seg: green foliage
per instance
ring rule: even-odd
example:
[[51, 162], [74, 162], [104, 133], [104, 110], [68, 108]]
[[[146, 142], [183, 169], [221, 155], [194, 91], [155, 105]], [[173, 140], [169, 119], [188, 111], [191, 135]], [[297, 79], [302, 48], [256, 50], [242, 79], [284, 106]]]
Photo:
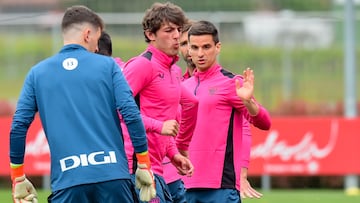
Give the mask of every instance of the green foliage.
[[[333, 0], [319, 0], [315, 1], [311, 0], [222, 0], [220, 1], [210, 0], [192, 1], [182, 0], [168, 0], [183, 8], [184, 11], [251, 11], [259, 9], [271, 9], [275, 10], [288, 9], [299, 11], [318, 11], [331, 10], [333, 2]], [[150, 7], [154, 2], [165, 2], [167, 1], [149, 0], [108, 0], [104, 1], [92, 0], [73, 0], [71, 1], [64, 1], [63, 4], [64, 7], [75, 4], [83, 4], [99, 12], [142, 12], [146, 9]]]
[[[239, 44], [229, 44], [223, 43], [220, 59], [222, 66], [236, 73], [240, 74], [246, 67], [254, 68], [256, 81], [255, 86], [255, 95], [258, 100], [271, 110], [274, 111], [280, 107], [286, 98], [284, 98], [284, 88], [288, 87], [291, 91], [289, 100], [296, 100], [316, 104], [335, 105], [343, 100], [343, 88], [344, 90], [343, 77], [344, 68], [343, 61], [343, 47], [334, 47], [327, 49], [320, 49], [306, 50], [302, 49], [286, 50], [279, 48], [262, 48]], [[284, 82], [284, 75], [285, 69], [290, 70], [289, 80], [290, 84]], [[360, 87], [359, 81], [356, 89]], [[359, 71], [356, 77], [360, 77]], [[359, 50], [356, 55], [360, 56]]]
[[[251, 46], [247, 44], [225, 42], [222, 43], [222, 48], [219, 60], [223, 67], [237, 74], [241, 74], [246, 67], [254, 68], [256, 81], [255, 86], [255, 97], [265, 106], [271, 111], [275, 111], [282, 106], [284, 99], [284, 89], [287, 88], [291, 90], [289, 99], [301, 101], [316, 104], [320, 104], [333, 105], [343, 101], [344, 93], [343, 70], [343, 47], [334, 47], [326, 49], [315, 49], [311, 50], [297, 49], [285, 51], [281, 48], [263, 48]], [[12, 36], [1, 36], [0, 41], [0, 46], [1, 50], [8, 50], [5, 52], [0, 52], [0, 60], [4, 63], [0, 70], [0, 98], [9, 98], [14, 100], [18, 97], [23, 80], [26, 73], [34, 64], [58, 51], [62, 45], [55, 49], [51, 37], [46, 35], [32, 35], [32, 36], [20, 38], [16, 37], [17, 41], [11, 40]], [[140, 54], [147, 46], [145, 42], [137, 36], [133, 38], [121, 38], [117, 35], [113, 33], [113, 56], [122, 58], [125, 62], [132, 57]], [[284, 74], [285, 69], [290, 70], [289, 79], [290, 83], [285, 83]], [[360, 58], [360, 53], [358, 50], [356, 58]], [[358, 90], [360, 87], [360, 83], [358, 79], [357, 86]], [[356, 77], [360, 78], [360, 72], [358, 72]], [[183, 65], [180, 60], [179, 64]]]
[[143, 52], [147, 45], [145, 42], [145, 41], [138, 40], [136, 41], [138, 42], [134, 43], [134, 39], [129, 39], [117, 37], [112, 37], [113, 43], [113, 56], [115, 57], [119, 57], [125, 61], [126, 61], [133, 57], [138, 55], [142, 52]]

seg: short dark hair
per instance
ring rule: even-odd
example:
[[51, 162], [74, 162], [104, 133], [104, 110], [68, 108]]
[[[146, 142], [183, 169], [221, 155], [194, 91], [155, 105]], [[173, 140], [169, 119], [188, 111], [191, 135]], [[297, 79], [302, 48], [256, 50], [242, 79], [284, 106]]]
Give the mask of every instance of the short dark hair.
[[184, 33], [188, 31], [190, 30], [188, 29], [190, 29], [192, 25], [195, 21], [188, 19], [187, 19], [182, 28], [181, 32]]
[[61, 27], [63, 32], [75, 24], [88, 23], [95, 27], [96, 28], [100, 28], [102, 31], [104, 28], [104, 23], [102, 19], [94, 12], [90, 9], [85, 6], [81, 5], [76, 5], [68, 8], [66, 10], [62, 19], [62, 22]]
[[148, 9], [147, 9], [143, 18], [142, 24], [144, 32], [146, 42], [150, 42], [150, 38], [149, 40], [144, 31], [149, 31], [152, 33], [156, 33], [160, 28], [163, 23], [169, 22], [179, 26], [182, 27], [185, 22], [186, 22], [186, 18], [183, 10], [178, 6], [174, 4], [169, 2], [163, 3], [156, 2]]
[[111, 56], [112, 56], [112, 41], [110, 36], [107, 32], [103, 31], [102, 32], [98, 42], [98, 49], [97, 53], [102, 55]]
[[208, 21], [202, 20], [193, 23], [188, 33], [188, 37], [190, 37], [192, 35], [198, 36], [201, 35], [212, 35], [214, 43], [217, 44], [219, 41], [219, 36], [217, 28], [216, 29], [215, 25]]

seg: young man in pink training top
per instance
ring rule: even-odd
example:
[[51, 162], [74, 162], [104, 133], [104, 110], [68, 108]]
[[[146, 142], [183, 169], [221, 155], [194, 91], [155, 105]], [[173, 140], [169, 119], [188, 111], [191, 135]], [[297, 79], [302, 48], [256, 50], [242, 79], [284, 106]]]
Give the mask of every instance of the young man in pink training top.
[[[243, 151], [241, 153], [242, 156], [240, 164], [241, 168], [240, 183], [240, 193], [241, 197], [246, 198], [246, 197], [253, 198], [259, 198], [263, 195], [252, 188], [247, 178], [249, 164], [251, 143], [251, 132], [249, 122], [245, 119], [241, 119], [243, 120], [242, 133], [243, 134], [242, 147], [238, 149]], [[173, 203], [186, 203], [185, 190], [181, 177], [177, 172], [176, 168], [166, 159], [163, 164], [164, 168], [164, 179], [168, 186], [173, 199]], [[192, 75], [195, 68], [196, 68], [189, 55], [188, 50], [188, 32], [193, 22], [194, 21], [188, 20], [188, 22], [184, 24], [180, 38], [180, 54], [182, 58], [185, 62], [187, 66], [183, 75], [183, 80], [189, 79]]]
[[197, 122], [192, 140], [189, 147], [189, 156], [196, 169], [192, 177], [184, 177], [186, 192], [186, 198], [189, 203], [196, 202], [218, 202], [227, 203], [234, 202], [238, 203], [241, 202], [240, 193], [240, 180], [241, 168], [246, 164], [242, 163], [245, 155], [243, 141], [243, 120], [244, 118], [252, 124], [261, 129], [268, 130], [271, 124], [269, 113], [253, 97], [254, 85], [254, 75], [251, 69], [245, 70], [243, 77], [235, 75], [227, 71], [220, 66], [217, 61], [217, 56], [220, 52], [221, 45], [216, 27], [211, 23], [207, 21], [200, 21], [193, 23], [188, 34], [189, 38], [189, 54], [196, 68], [192, 77], [182, 83], [195, 94], [199, 101], [199, 105], [197, 117]]
[[[146, 12], [142, 23], [144, 32], [145, 40], [149, 45], [144, 52], [138, 56], [129, 60], [125, 65], [123, 72], [132, 90], [139, 107], [146, 128], [149, 147], [149, 152], [152, 165], [152, 169], [155, 175], [157, 198], [154, 202], [173, 202], [167, 186], [163, 178], [163, 168], [162, 163], [165, 157], [168, 157], [171, 162], [177, 169], [181, 175], [191, 176], [194, 169], [189, 159], [179, 153], [179, 150], [186, 152], [192, 135], [192, 130], [195, 126], [197, 107], [197, 100], [195, 96], [181, 85], [181, 73], [180, 69], [176, 64], [178, 57], [180, 32], [186, 18], [181, 8], [171, 3], [155, 3]], [[131, 150], [131, 143], [125, 138], [125, 146], [127, 146], [127, 154], [130, 161], [130, 171], [132, 168], [133, 158]], [[180, 103], [182, 111], [180, 124], [176, 119], [177, 111]], [[178, 145], [173, 137], [177, 135]]]
[[[163, 162], [163, 176], [166, 183], [168, 187], [173, 200], [173, 203], [186, 203], [185, 190], [184, 184], [183, 183], [181, 179], [182, 176], [178, 174], [177, 170], [171, 163], [167, 158]], [[180, 42], [180, 46], [179, 48], [180, 54], [188, 66], [184, 75], [182, 79], [184, 80], [192, 76], [191, 75], [191, 74], [195, 67], [190, 64], [192, 64], [191, 59], [184, 55], [187, 53], [187, 33], [190, 27], [191, 27], [191, 23], [188, 19], [185, 24], [183, 26], [181, 32], [180, 39], [179, 44]], [[182, 154], [187, 157], [188, 157], [188, 152], [186, 151], [182, 151]], [[179, 118], [181, 118], [181, 107], [179, 107]], [[178, 141], [179, 144], [178, 136], [174, 139]]]

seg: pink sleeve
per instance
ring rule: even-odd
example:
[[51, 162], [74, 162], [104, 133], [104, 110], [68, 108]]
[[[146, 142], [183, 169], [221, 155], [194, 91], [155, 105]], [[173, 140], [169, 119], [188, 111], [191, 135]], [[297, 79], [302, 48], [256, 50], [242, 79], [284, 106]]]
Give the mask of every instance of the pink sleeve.
[[251, 116], [245, 109], [244, 113], [244, 117], [251, 123], [256, 127], [262, 130], [269, 130], [271, 126], [271, 120], [270, 116], [268, 112], [264, 107], [257, 103], [259, 107], [259, 111], [257, 115], [253, 116]]
[[248, 169], [250, 157], [251, 143], [252, 139], [251, 135], [251, 131], [249, 122], [244, 118], [241, 120], [243, 121], [242, 128], [242, 142], [241, 153], [241, 157], [240, 166]]
[[[142, 90], [144, 88], [152, 81], [152, 65], [148, 60], [143, 57], [139, 56], [129, 60], [125, 65], [124, 70], [123, 68], [123, 73], [133, 92], [134, 97], [138, 95]], [[164, 122], [142, 115], [142, 117], [146, 131], [154, 131], [160, 133]]]
[[139, 94], [142, 90], [144, 88], [151, 82], [153, 76], [152, 71], [152, 65], [148, 60], [143, 57], [139, 56], [128, 61], [125, 65], [124, 70], [123, 68], [123, 73], [127, 81], [133, 92], [134, 97]]
[[176, 146], [174, 137], [169, 137], [170, 141], [169, 142], [169, 146], [168, 144], [166, 156], [167, 156], [171, 161], [175, 155], [179, 153], [179, 152]]
[[179, 150], [188, 150], [189, 145], [192, 138], [196, 123], [197, 117], [198, 105], [198, 101], [196, 97], [185, 87], [181, 84], [181, 98], [180, 102], [181, 106], [181, 115], [180, 128], [178, 136], [176, 138], [176, 144]]
[[144, 115], [141, 115], [142, 117], [143, 122], [146, 130], [146, 132], [156, 132], [160, 134], [161, 134], [162, 127], [163, 125], [163, 121], [161, 121], [148, 117]]

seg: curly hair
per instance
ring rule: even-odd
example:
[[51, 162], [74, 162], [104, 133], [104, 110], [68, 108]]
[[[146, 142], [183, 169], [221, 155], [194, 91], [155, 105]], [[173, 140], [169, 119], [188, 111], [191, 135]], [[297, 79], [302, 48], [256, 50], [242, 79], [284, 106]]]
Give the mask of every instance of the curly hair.
[[156, 33], [160, 28], [162, 24], [169, 22], [181, 27], [183, 26], [186, 21], [186, 18], [183, 10], [178, 6], [170, 2], [163, 3], [155, 2], [150, 8], [146, 10], [142, 23], [146, 43], [150, 42], [150, 38], [149, 40], [145, 33], [145, 32], [149, 31], [152, 33]]

